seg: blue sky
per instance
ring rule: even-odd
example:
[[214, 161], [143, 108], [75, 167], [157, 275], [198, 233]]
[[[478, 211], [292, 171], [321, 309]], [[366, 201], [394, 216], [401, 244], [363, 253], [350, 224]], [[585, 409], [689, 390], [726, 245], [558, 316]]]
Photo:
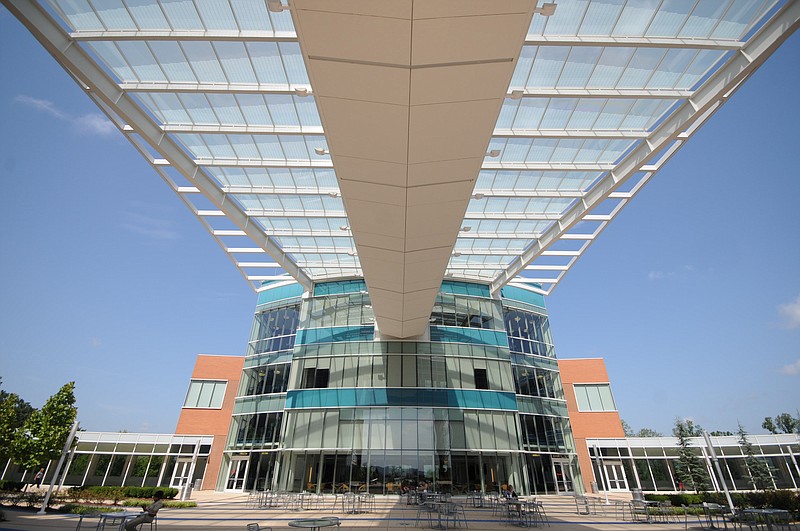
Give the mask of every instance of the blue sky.
[[[0, 88], [0, 173], [2, 180], [0, 287], [0, 373], [3, 390], [17, 393], [38, 407], [66, 381], [75, 380], [81, 425], [88, 430], [173, 432], [197, 353], [242, 355], [249, 333], [256, 296], [199, 223], [127, 141], [105, 119], [71, 79], [4, 8], [0, 12], [0, 66], [6, 74]], [[794, 35], [685, 146], [610, 225], [549, 298], [551, 322], [559, 358], [605, 357], [620, 415], [635, 429], [650, 427], [668, 434], [675, 417], [690, 417], [708, 429], [735, 430], [737, 421], [758, 434], [762, 417], [800, 408], [800, 177], [796, 157], [800, 143], [797, 126], [800, 116], [800, 36]]]

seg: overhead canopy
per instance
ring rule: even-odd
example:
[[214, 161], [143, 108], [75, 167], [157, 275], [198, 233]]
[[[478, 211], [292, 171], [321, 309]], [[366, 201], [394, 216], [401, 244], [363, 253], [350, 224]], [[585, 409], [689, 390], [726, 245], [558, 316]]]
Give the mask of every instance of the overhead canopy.
[[510, 281], [547, 295], [611, 220], [675, 151], [798, 26], [800, 3], [796, 0], [559, 0], [555, 7], [529, 0], [283, 0], [52, 0], [48, 2], [1, 0], [75, 78], [188, 205], [256, 290], [262, 282], [293, 278], [310, 288], [317, 281], [364, 276], [382, 335], [413, 338], [425, 332], [433, 302], [444, 277], [488, 283], [494, 293]]

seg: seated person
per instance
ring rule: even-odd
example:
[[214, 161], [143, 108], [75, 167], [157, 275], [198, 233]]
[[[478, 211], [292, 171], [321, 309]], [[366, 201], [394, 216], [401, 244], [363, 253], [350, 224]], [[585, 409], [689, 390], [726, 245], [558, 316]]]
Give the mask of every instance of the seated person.
[[159, 490], [154, 493], [152, 504], [142, 506], [144, 512], [131, 520], [125, 523], [124, 528], [127, 531], [136, 531], [139, 526], [144, 523], [149, 523], [153, 521], [159, 509], [163, 507], [164, 503], [162, 500], [164, 495], [163, 491]]
[[513, 498], [518, 498], [518, 496], [513, 486], [509, 484], [507, 489], [505, 492], [505, 496], [510, 499]]

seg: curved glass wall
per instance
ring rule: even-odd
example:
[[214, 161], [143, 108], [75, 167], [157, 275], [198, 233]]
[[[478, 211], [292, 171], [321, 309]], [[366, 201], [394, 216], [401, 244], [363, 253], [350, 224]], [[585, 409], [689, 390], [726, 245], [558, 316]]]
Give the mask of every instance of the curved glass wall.
[[510, 483], [523, 493], [570, 492], [575, 466], [574, 449], [546, 313], [538, 295], [507, 290], [520, 301], [491, 298], [485, 285], [446, 281], [431, 313], [428, 341], [379, 341], [367, 288], [361, 279], [320, 284], [300, 299], [273, 300], [261, 292], [228, 442], [229, 475], [242, 474], [244, 487], [294, 491], [400, 493], [425, 481], [441, 492], [495, 491]]

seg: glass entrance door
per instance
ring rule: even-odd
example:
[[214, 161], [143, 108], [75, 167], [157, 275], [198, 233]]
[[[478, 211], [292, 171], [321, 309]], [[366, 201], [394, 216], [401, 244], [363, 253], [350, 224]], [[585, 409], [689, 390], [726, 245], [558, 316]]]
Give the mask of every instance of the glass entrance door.
[[628, 491], [627, 480], [621, 462], [605, 461], [604, 464], [604, 471], [609, 491], [620, 490]]
[[243, 491], [246, 476], [248, 461], [247, 457], [232, 457], [228, 469], [228, 478], [225, 489], [228, 491]]
[[558, 494], [573, 493], [573, 483], [571, 471], [569, 464], [569, 460], [565, 459], [553, 459], [554, 477], [555, 475], [556, 489]]
[[191, 459], [178, 459], [171, 478], [170, 487], [180, 489], [190, 480], [189, 475], [191, 467]]

